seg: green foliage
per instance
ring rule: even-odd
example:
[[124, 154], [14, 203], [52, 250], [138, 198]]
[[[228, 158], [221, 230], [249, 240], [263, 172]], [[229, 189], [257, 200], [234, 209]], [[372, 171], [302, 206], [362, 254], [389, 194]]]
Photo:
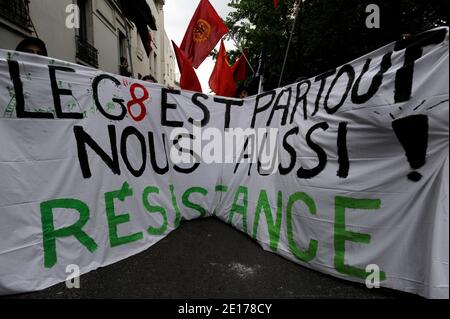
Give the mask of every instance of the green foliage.
[[[442, 25], [448, 25], [448, 0], [304, 0], [298, 17], [283, 79], [283, 85], [294, 82], [298, 77], [311, 77], [348, 62], [400, 38], [404, 33], [415, 34]], [[297, 0], [280, 0], [279, 8], [274, 11], [273, 0], [232, 0], [229, 6], [235, 9], [229, 14], [226, 22], [230, 29], [230, 34], [242, 48], [247, 48], [249, 60], [254, 69], [258, 68], [260, 52], [264, 48], [267, 55], [265, 74], [265, 89], [277, 88], [289, 37], [294, 21]], [[378, 4], [381, 12], [381, 29], [367, 29], [366, 24], [366, 8], [368, 4]]]

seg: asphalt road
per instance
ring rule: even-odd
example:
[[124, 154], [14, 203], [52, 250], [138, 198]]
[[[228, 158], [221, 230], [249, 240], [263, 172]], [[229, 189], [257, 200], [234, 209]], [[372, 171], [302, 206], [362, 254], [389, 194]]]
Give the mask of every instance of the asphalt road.
[[350, 298], [367, 299], [420, 298], [416, 296], [387, 289], [368, 289], [363, 285], [348, 282], [304, 268], [277, 255], [265, 251], [250, 238], [215, 218], [185, 222], [175, 231], [147, 251], [107, 267], [96, 270], [80, 277], [81, 289], [67, 289], [64, 283], [52, 287], [41, 292], [12, 296], [19, 299], [42, 298], [178, 298], [184, 299], [259, 298], [281, 299], [286, 298]]

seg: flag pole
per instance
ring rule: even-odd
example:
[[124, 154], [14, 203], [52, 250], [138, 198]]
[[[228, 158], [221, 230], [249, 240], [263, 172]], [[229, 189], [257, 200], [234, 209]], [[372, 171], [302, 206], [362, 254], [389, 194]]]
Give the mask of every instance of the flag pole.
[[247, 58], [247, 57], [243, 50], [239, 45], [235, 39], [233, 35], [231, 35], [231, 39], [232, 39], [235, 45], [241, 53], [245, 59], [253, 74], [255, 74], [255, 72], [248, 59]]
[[259, 77], [258, 94], [260, 94], [263, 92], [264, 88], [264, 80], [265, 62], [265, 51], [263, 46], [259, 59], [259, 63], [258, 70], [256, 76], [258, 76]]
[[258, 88], [258, 94], [259, 94], [263, 93], [264, 77], [264, 75], [260, 75], [260, 78]]
[[286, 51], [282, 68], [279, 80], [278, 87], [281, 87], [282, 82], [289, 52], [291, 44], [295, 30], [296, 23], [302, 6], [303, 1], [302, 0], [298, 0], [297, 8], [296, 9], [294, 23], [293, 23], [291, 32]]

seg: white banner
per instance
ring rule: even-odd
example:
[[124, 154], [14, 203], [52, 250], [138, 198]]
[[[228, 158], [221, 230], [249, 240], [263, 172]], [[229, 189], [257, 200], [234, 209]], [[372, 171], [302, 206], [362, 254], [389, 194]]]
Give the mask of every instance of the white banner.
[[9, 294], [39, 290], [66, 280], [68, 265], [78, 265], [83, 273], [111, 264], [147, 249], [179, 226], [181, 221], [214, 215], [254, 238], [266, 249], [307, 267], [348, 280], [415, 293], [430, 298], [448, 298], [449, 270], [449, 97], [448, 28], [440, 28], [387, 46], [350, 63], [311, 79], [242, 100], [179, 91], [53, 59], [8, 51], [0, 51], [0, 294]]

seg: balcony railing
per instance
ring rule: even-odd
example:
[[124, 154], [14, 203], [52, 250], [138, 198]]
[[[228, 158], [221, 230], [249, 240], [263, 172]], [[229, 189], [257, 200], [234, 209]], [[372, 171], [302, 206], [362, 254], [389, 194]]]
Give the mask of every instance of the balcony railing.
[[76, 45], [77, 49], [76, 53], [76, 57], [82, 61], [96, 68], [98, 67], [98, 50], [93, 46], [78, 36], [76, 38]]
[[31, 20], [29, 14], [29, 0], [0, 0], [0, 16], [11, 22], [15, 23], [17, 25], [27, 28], [31, 27]]

